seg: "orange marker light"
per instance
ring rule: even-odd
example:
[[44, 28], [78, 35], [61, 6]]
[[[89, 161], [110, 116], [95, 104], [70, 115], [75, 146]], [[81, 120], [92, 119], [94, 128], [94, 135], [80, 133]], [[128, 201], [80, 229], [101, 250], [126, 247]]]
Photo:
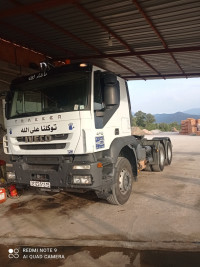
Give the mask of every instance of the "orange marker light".
[[97, 168], [103, 168], [103, 164], [100, 162], [98, 163], [97, 164]]
[[67, 65], [71, 64], [71, 60], [70, 59], [66, 59], [65, 62], [66, 66]]

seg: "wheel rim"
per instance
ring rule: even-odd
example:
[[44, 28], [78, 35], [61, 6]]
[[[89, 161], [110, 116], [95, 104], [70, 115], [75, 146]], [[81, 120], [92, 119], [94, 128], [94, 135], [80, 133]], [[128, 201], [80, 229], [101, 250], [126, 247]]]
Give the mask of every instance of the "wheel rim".
[[167, 151], [168, 155], [168, 159], [170, 162], [172, 155], [171, 148], [168, 146], [168, 153]]
[[121, 194], [125, 195], [129, 190], [131, 186], [131, 176], [129, 172], [125, 169], [122, 169], [119, 176], [119, 189], [121, 193]]

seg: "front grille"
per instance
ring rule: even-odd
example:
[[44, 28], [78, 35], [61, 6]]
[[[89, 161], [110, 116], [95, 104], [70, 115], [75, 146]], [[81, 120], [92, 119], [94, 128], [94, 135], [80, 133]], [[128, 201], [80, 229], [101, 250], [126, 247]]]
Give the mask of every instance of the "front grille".
[[55, 149], [63, 149], [67, 146], [66, 145], [65, 143], [61, 144], [42, 144], [26, 145], [22, 145], [18, 146], [21, 148], [19, 149], [28, 150], [40, 150]]
[[[54, 134], [56, 135], [51, 135], [51, 141], [60, 140], [66, 140], [68, 138], [68, 134]], [[19, 137], [16, 138], [18, 142], [25, 142], [25, 137], [23, 136]]]
[[59, 157], [53, 156], [55, 157], [44, 156], [46, 157], [42, 156], [38, 156], [39, 155], [35, 156], [24, 156], [24, 161], [28, 164], [44, 164], [42, 165], [48, 164], [52, 165], [53, 164], [59, 164], [60, 162]]
[[46, 171], [50, 171], [54, 170], [58, 171], [58, 169], [59, 165], [54, 164], [52, 165], [36, 164], [27, 164], [25, 163], [22, 165], [23, 169], [23, 170], [34, 171], [34, 172], [37, 171], [41, 170], [44, 171], [44, 170]]

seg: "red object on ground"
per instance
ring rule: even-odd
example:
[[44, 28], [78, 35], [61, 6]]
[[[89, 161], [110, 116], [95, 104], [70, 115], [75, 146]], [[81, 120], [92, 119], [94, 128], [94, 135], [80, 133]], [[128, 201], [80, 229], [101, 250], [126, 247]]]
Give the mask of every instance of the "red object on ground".
[[0, 203], [2, 203], [6, 201], [6, 192], [5, 188], [0, 188]]
[[15, 185], [10, 185], [8, 188], [11, 198], [12, 197], [18, 196], [17, 190]]

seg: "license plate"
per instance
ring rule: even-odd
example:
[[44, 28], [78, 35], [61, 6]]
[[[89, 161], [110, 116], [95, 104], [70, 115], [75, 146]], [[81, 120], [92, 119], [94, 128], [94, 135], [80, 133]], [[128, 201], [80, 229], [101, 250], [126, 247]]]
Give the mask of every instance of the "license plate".
[[36, 187], [49, 188], [51, 187], [50, 182], [46, 182], [36, 181], [30, 181], [30, 186]]

